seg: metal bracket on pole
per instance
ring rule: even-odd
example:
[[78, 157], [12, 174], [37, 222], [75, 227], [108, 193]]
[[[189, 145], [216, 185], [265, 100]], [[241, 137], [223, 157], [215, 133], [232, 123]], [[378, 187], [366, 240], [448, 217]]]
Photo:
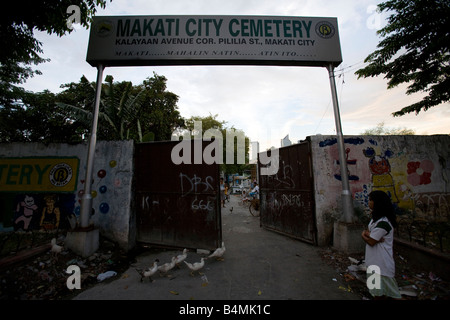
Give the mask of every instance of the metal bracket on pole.
[[353, 222], [354, 217], [353, 202], [350, 190], [348, 175], [347, 162], [342, 131], [339, 108], [335, 81], [334, 68], [332, 64], [326, 65], [329, 75], [334, 113], [336, 129], [338, 151], [342, 185], [342, 190], [343, 218], [343, 222], [349, 223]]
[[87, 158], [86, 168], [85, 183], [84, 193], [81, 198], [80, 219], [80, 225], [83, 229], [89, 226], [89, 219], [91, 215], [92, 207], [92, 197], [91, 192], [92, 178], [92, 174], [94, 162], [95, 149], [96, 145], [97, 135], [97, 128], [99, 111], [100, 99], [101, 95], [102, 81], [104, 66], [100, 63], [97, 67], [97, 72], [96, 93], [93, 114], [92, 125]]

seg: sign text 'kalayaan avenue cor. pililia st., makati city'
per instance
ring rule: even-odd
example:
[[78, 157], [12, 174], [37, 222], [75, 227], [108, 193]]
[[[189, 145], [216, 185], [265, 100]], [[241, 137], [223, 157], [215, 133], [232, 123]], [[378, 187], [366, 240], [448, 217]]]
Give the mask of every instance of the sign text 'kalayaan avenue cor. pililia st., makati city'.
[[87, 60], [93, 66], [101, 63], [106, 66], [135, 65], [230, 64], [300, 65], [321, 66], [331, 63], [338, 66], [342, 60], [336, 18], [302, 17], [238, 16], [96, 16], [92, 24]]

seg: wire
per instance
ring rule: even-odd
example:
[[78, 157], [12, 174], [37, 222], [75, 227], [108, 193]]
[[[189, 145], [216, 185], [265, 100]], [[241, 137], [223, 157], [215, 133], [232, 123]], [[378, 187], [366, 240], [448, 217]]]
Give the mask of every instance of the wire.
[[314, 132], [314, 136], [317, 132], [317, 128], [318, 129], [325, 115], [328, 111], [329, 107], [331, 103], [331, 98], [327, 106], [325, 111], [322, 116]]
[[359, 69], [364, 66], [365, 63], [364, 60], [362, 60], [360, 61], [345, 67], [341, 67], [341, 68], [335, 71], [335, 76], [339, 76], [346, 73]]
[[[325, 115], [328, 111], [332, 100], [330, 99], [328, 104], [315, 130], [314, 129], [314, 134], [316, 134], [319, 127], [320, 126], [323, 119]], [[344, 73], [342, 73], [337, 77], [340, 78], [342, 77], [341, 87], [339, 97], [340, 95], [339, 102], [342, 102], [342, 98], [343, 86], [345, 83], [344, 76], [345, 78]]]

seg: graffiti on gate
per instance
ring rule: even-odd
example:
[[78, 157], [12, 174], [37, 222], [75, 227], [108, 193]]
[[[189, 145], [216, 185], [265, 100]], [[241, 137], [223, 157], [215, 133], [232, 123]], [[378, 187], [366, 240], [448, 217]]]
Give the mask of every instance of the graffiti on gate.
[[286, 164], [284, 160], [281, 160], [279, 165], [279, 169], [277, 173], [276, 174], [267, 176], [267, 180], [268, 184], [272, 186], [273, 188], [286, 189], [293, 189], [297, 186], [296, 185], [293, 178], [293, 174], [294, 170], [292, 166], [290, 164]]
[[207, 176], [203, 179], [195, 174], [191, 177], [188, 175], [181, 172], [179, 176], [180, 178], [180, 182], [181, 196], [183, 197], [192, 194], [210, 192], [215, 191], [213, 186], [214, 182], [214, 178], [211, 176]]

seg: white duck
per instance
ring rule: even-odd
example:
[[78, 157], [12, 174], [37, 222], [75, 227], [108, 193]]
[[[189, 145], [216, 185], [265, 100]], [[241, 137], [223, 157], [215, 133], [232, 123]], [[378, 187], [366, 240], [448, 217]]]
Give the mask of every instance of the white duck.
[[222, 257], [226, 250], [224, 243], [223, 241], [222, 243], [222, 247], [217, 248], [208, 258], [210, 258], [214, 257], [218, 260], [224, 261], [222, 260], [224, 260]]
[[161, 274], [161, 272], [166, 273], [172, 269], [175, 265], [176, 257], [172, 257], [172, 258], [170, 263], [166, 263], [158, 267], [158, 271], [159, 270]]
[[51, 251], [53, 256], [57, 256], [58, 254], [62, 252], [63, 247], [56, 244], [56, 238], [53, 238], [51, 241]]
[[160, 260], [156, 259], [151, 268], [147, 268], [146, 270], [135, 269], [141, 274], [141, 281], [142, 283], [145, 278], [149, 278], [149, 279], [152, 283], [153, 281], [151, 278], [151, 276], [155, 274], [158, 270], [158, 265], [157, 265], [159, 261]]
[[179, 268], [179, 265], [177, 265], [186, 259], [188, 250], [185, 248], [183, 251], [183, 253], [177, 256], [175, 262], [175, 263]]
[[190, 275], [193, 276], [195, 275], [193, 273], [197, 270], [200, 276], [201, 274], [199, 270], [203, 268], [205, 263], [204, 260], [206, 259], [202, 257], [200, 262], [196, 262], [192, 264], [185, 261], [184, 262], [189, 268], [191, 271]]

